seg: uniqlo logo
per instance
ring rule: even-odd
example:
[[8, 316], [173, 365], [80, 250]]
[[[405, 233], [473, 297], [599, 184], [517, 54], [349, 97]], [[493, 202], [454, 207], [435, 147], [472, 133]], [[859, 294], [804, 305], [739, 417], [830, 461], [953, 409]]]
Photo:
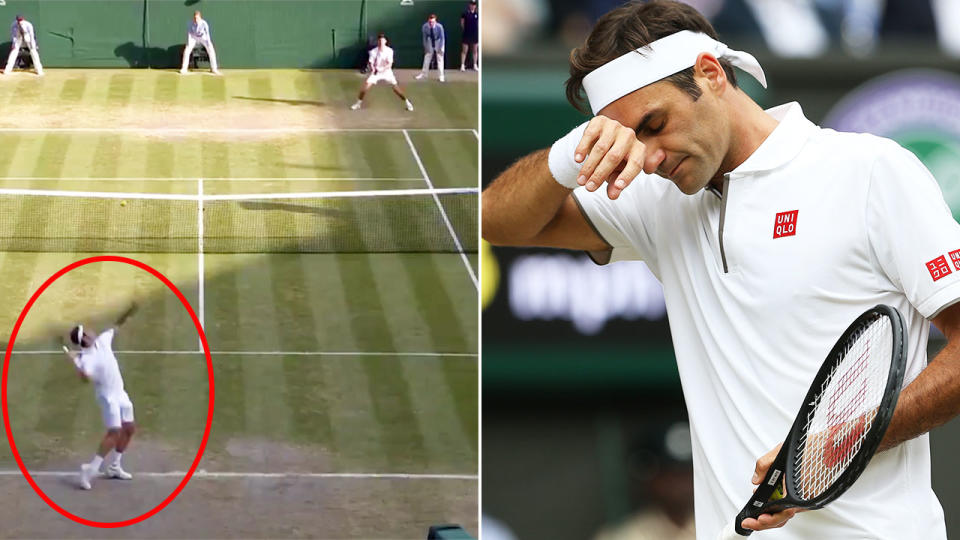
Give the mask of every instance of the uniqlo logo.
[[792, 236], [796, 234], [796, 229], [798, 213], [798, 210], [776, 213], [773, 237], [775, 239], [788, 236]]
[[942, 255], [932, 260], [927, 262], [926, 266], [933, 280], [936, 281], [945, 276], [952, 273], [945, 257]]
[[954, 266], [954, 269], [960, 271], [960, 249], [949, 252], [949, 256]]

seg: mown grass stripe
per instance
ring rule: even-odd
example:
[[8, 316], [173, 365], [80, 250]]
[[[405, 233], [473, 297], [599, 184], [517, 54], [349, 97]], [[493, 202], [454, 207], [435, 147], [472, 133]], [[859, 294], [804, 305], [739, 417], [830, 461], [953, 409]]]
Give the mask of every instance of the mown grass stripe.
[[136, 79], [134, 75], [126, 74], [115, 74], [110, 77], [106, 100], [108, 105], [114, 107], [124, 107], [129, 103], [134, 83]]
[[[465, 280], [460, 280], [461, 286], [452, 285], [447, 275], [451, 270], [463, 274], [455, 265], [442, 264], [454, 258], [450, 256], [443, 258], [431, 255], [414, 255], [405, 258], [403, 268], [411, 285], [418, 308], [427, 322], [427, 331], [434, 350], [470, 350], [476, 348], [477, 321], [476, 316], [477, 306], [475, 289]], [[477, 437], [477, 397], [476, 384], [477, 370], [475, 365], [454, 366], [442, 361], [441, 368], [445, 378], [444, 390], [453, 396], [453, 403], [460, 421], [459, 426], [475, 445]], [[464, 369], [468, 369], [468, 379], [464, 381], [462, 375]], [[468, 380], [471, 368], [473, 372], [473, 381]]]
[[250, 76], [248, 83], [249, 98], [254, 98], [262, 100], [268, 100], [273, 98], [272, 87], [270, 78], [266, 75], [261, 75], [259, 76]]
[[[375, 416], [381, 427], [384, 449], [387, 454], [388, 464], [400, 468], [411, 465], [423, 466], [422, 457], [425, 451], [423, 436], [415, 419], [409, 394], [409, 388], [396, 362], [370, 360], [363, 362], [369, 384], [368, 390], [372, 398]], [[341, 275], [350, 312], [363, 316], [354, 316], [353, 321], [358, 350], [395, 350], [395, 342], [388, 324], [372, 269], [376, 255], [340, 255]], [[405, 314], [391, 313], [391, 316], [401, 317]]]
[[178, 103], [178, 98], [179, 88], [181, 77], [171, 73], [163, 72], [156, 75], [154, 83], [154, 92], [153, 99], [155, 103], [167, 105]]
[[87, 85], [87, 78], [83, 75], [79, 75], [65, 80], [58, 96], [59, 103], [78, 103], [83, 101], [84, 95]]
[[225, 102], [227, 98], [227, 94], [226, 83], [224, 77], [202, 77], [201, 89], [203, 101], [214, 104]]
[[[217, 387], [214, 423], [215, 428], [211, 434], [211, 444], [221, 452], [229, 439], [248, 430], [245, 403], [247, 391], [243, 362], [232, 361], [227, 357], [214, 356], [213, 361]], [[232, 345], [237, 346], [243, 342], [242, 333], [246, 330], [239, 325], [240, 303], [240, 276], [232, 272], [225, 272], [206, 280], [206, 331], [209, 345], [214, 349]], [[207, 257], [207, 269], [215, 267], [212, 255]]]
[[[316, 324], [314, 318], [319, 314], [311, 304], [306, 275], [311, 258], [308, 254], [270, 257], [271, 282], [277, 309], [277, 326], [283, 347], [306, 350], [319, 346], [312, 331]], [[332, 429], [329, 416], [329, 407], [326, 396], [328, 383], [324, 377], [322, 368], [315, 363], [307, 362], [301, 357], [287, 356], [282, 359], [284, 374], [284, 386], [278, 390], [286, 401], [288, 413], [291, 417], [290, 438], [328, 445], [332, 442]]]
[[[476, 422], [470, 422], [471, 426], [465, 425], [459, 413], [460, 408], [445, 373], [443, 360], [433, 359], [426, 362], [404, 361], [400, 363], [406, 380], [410, 388], [410, 394], [421, 430], [424, 435], [430, 460], [426, 467], [432, 471], [451, 471], [476, 470], [477, 466], [476, 446], [467, 432], [472, 425], [475, 430]], [[473, 410], [476, 417], [476, 401]]]
[[[270, 264], [270, 260], [277, 255], [254, 255], [235, 270], [237, 288], [233, 290], [219, 290], [218, 296], [210, 295], [211, 301], [217, 301], [225, 294], [239, 295], [243, 304], [234, 323], [244, 330], [239, 346], [245, 350], [259, 345], [276, 351], [280, 345], [280, 318], [278, 312], [278, 299], [274, 296]], [[288, 423], [291, 416], [285, 401], [279, 398], [278, 393], [285, 391], [283, 366], [275, 362], [254, 357], [243, 362], [246, 391], [244, 407], [249, 431], [246, 436], [260, 434], [280, 441], [289, 433]]]
[[[0, 178], [5, 178], [10, 176], [9, 171], [15, 158], [18, 154], [18, 149], [21, 141], [21, 137], [16, 135], [10, 135], [0, 136]], [[5, 180], [0, 180], [0, 184], [5, 186], [12, 185], [12, 182]]]
[[448, 360], [441, 363], [446, 385], [453, 398], [456, 412], [460, 421], [460, 426], [475, 452], [479, 449], [479, 364], [470, 364], [454, 365]]

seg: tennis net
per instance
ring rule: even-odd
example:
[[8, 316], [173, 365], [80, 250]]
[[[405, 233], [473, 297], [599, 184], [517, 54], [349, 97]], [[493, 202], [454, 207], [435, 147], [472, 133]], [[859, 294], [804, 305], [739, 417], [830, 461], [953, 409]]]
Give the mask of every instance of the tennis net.
[[0, 251], [65, 252], [257, 253], [300, 252], [477, 252], [478, 240], [478, 189], [427, 189], [265, 194], [195, 195], [0, 189]]

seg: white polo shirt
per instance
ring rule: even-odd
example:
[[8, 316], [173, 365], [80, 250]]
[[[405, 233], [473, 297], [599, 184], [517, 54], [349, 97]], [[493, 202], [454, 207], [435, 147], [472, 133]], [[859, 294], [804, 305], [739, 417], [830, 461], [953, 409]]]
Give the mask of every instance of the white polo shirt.
[[375, 74], [382, 75], [392, 71], [392, 67], [394, 56], [394, 52], [392, 48], [388, 46], [384, 46], [382, 51], [379, 47], [371, 49], [368, 53], [369, 58], [368, 62], [373, 68]]
[[98, 396], [107, 398], [125, 395], [124, 384], [117, 360], [112, 349], [112, 340], [114, 336], [114, 329], [108, 329], [97, 337], [92, 347], [82, 349], [81, 353], [77, 359], [78, 366], [95, 386], [95, 391]]
[[[671, 181], [643, 173], [613, 202], [602, 191], [575, 190], [574, 195], [596, 230], [613, 247], [612, 260], [643, 259], [662, 283], [683, 390], [690, 418], [695, 470], [695, 504], [698, 538], [710, 539], [739, 512], [754, 488], [750, 482], [756, 459], [783, 441], [813, 377], [840, 334], [858, 314], [879, 303], [892, 305], [903, 313], [909, 334], [906, 385], [925, 367], [929, 318], [960, 298], [960, 225], [954, 220], [935, 180], [915, 156], [892, 141], [867, 134], [840, 133], [815, 126], [803, 116], [800, 106], [793, 102], [767, 111], [781, 123], [747, 160], [727, 176], [722, 197], [711, 189], [685, 196]], [[848, 538], [945, 539], [944, 513], [930, 485], [929, 437], [925, 435], [875, 456], [859, 481], [846, 494], [823, 510], [799, 514], [784, 528], [762, 532], [763, 539]]]

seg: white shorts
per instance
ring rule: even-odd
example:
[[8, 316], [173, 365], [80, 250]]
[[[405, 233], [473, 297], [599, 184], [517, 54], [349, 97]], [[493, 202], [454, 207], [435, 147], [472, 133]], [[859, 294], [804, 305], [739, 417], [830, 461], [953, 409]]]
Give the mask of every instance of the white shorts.
[[123, 423], [130, 423], [134, 421], [134, 412], [133, 405], [126, 392], [111, 396], [97, 396], [97, 401], [100, 406], [104, 423], [107, 429], [120, 429]]
[[374, 85], [382, 81], [387, 82], [392, 85], [398, 85], [397, 79], [396, 79], [392, 70], [388, 70], [382, 73], [374, 74], [370, 74], [366, 80], [367, 84]]

